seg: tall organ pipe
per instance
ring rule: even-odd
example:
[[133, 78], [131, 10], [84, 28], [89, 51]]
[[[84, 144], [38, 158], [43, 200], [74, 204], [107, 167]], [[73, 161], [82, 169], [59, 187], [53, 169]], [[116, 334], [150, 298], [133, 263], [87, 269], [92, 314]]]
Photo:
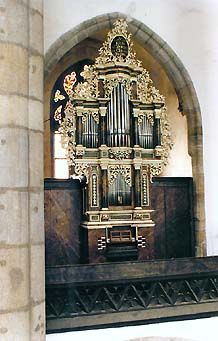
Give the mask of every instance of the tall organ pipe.
[[107, 117], [107, 145], [114, 147], [126, 146], [130, 146], [130, 114], [128, 94], [127, 93], [124, 84], [118, 83], [112, 91], [111, 98], [108, 104]]

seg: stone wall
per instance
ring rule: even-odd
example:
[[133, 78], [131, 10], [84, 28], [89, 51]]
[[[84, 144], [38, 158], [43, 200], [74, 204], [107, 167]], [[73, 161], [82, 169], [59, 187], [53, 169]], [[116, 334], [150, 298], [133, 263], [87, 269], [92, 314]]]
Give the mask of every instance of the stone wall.
[[42, 0], [2, 0], [0, 4], [0, 77], [1, 81], [0, 88], [0, 221], [0, 271], [1, 275], [0, 286], [1, 297], [0, 302], [0, 339], [6, 341], [16, 340], [20, 341], [45, 340], [44, 287], [44, 233], [43, 210], [43, 15]]

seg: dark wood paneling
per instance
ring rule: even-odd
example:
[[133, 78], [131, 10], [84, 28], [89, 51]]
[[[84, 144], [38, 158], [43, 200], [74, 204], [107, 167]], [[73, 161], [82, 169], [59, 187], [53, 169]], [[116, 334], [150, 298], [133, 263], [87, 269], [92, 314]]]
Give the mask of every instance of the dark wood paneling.
[[66, 330], [97, 328], [108, 326], [112, 327], [133, 324], [159, 322], [163, 320], [180, 319], [201, 317], [203, 313], [205, 317], [218, 314], [218, 273], [217, 269], [218, 257], [210, 257], [206, 258], [190, 258], [156, 261], [95, 264], [89, 265], [65, 267], [54, 267], [46, 269], [46, 302], [47, 332]]
[[144, 227], [145, 228], [139, 228], [138, 233], [144, 237], [145, 237], [146, 243], [146, 247], [144, 248], [139, 248], [138, 251], [138, 260], [147, 260], [154, 259], [154, 228], [152, 227], [148, 228]]
[[[152, 216], [155, 223], [154, 234], [154, 250], [148, 255], [144, 255], [145, 250], [140, 250], [138, 260], [150, 258], [162, 259], [194, 256], [192, 204], [192, 179], [188, 178], [154, 178], [151, 187], [151, 208], [155, 210]], [[80, 230], [82, 198], [80, 181], [74, 180], [67, 180], [45, 179], [45, 226], [46, 248], [46, 265], [68, 265], [80, 263]], [[97, 252], [97, 238], [102, 236], [98, 233], [92, 232], [89, 237], [82, 234], [83, 249], [82, 256], [82, 262], [90, 261], [97, 262], [105, 261], [104, 257]], [[90, 248], [90, 255], [84, 253], [84, 249], [85, 245], [94, 246]]]
[[159, 187], [152, 186], [151, 191], [151, 208], [155, 210], [154, 211], [152, 215], [152, 219], [155, 221], [154, 234], [155, 238], [154, 239], [154, 257], [157, 259], [165, 258], [166, 256], [166, 248], [165, 227], [165, 198], [164, 187], [157, 186]]
[[[114, 282], [115, 283], [119, 282], [134, 281], [142, 279], [151, 280], [158, 280], [161, 278], [168, 280], [175, 276], [178, 279], [184, 276], [191, 278], [202, 275], [211, 275], [218, 274], [218, 256], [213, 256], [209, 257], [187, 258], [178, 259], [158, 260], [123, 262], [81, 265], [53, 267], [46, 267], [46, 283], [47, 287], [54, 286], [76, 284], [90, 284], [101, 283], [101, 284]], [[218, 288], [213, 288], [217, 290]]]
[[79, 227], [81, 220], [81, 193], [80, 184], [76, 181], [49, 180], [45, 180], [45, 229], [46, 251], [46, 265], [63, 265], [76, 264], [80, 263], [80, 250], [79, 231]]
[[155, 225], [155, 258], [160, 259], [186, 257], [194, 256], [194, 240], [193, 236], [194, 232], [193, 221], [193, 200], [192, 189], [193, 187], [192, 178], [154, 178], [151, 187], [151, 197], [152, 209], [154, 209], [153, 218]]

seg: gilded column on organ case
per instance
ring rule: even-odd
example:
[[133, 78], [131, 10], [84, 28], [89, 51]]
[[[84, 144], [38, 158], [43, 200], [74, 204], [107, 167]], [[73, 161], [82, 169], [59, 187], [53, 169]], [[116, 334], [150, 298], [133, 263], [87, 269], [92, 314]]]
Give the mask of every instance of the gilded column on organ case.
[[101, 199], [102, 204], [102, 208], [108, 208], [108, 188], [107, 173], [107, 169], [102, 169], [101, 173], [102, 177], [102, 201]]
[[135, 186], [134, 191], [134, 205], [135, 209], [137, 207], [141, 207], [141, 190], [140, 173], [140, 169], [136, 168], [134, 171], [134, 188]]

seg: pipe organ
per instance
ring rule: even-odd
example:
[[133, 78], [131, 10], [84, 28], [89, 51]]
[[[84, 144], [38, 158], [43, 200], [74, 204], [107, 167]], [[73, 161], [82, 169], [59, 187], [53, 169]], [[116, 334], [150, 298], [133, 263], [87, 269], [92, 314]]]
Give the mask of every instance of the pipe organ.
[[73, 90], [65, 109], [65, 116], [60, 121], [60, 126], [59, 130], [62, 135], [62, 141], [66, 149], [72, 177], [78, 177], [84, 182], [83, 197], [83, 221], [80, 227], [81, 244], [83, 261], [93, 263], [117, 260], [152, 259], [154, 250], [154, 224], [151, 217], [152, 211], [150, 204], [150, 184], [152, 177], [160, 174], [167, 161], [169, 150], [172, 145], [169, 126], [164, 98], [154, 86], [147, 70], [143, 68], [141, 63], [136, 57], [131, 40], [131, 36], [127, 31], [127, 24], [124, 20], [120, 19], [115, 22], [113, 30], [109, 33], [93, 65], [84, 67], [82, 74], [84, 82], [78, 83]]

